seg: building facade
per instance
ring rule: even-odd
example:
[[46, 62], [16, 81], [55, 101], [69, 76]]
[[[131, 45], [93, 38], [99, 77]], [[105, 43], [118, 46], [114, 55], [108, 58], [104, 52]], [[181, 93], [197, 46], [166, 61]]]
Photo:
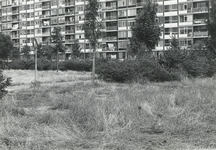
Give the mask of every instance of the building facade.
[[[0, 32], [10, 35], [14, 43], [14, 47], [21, 49], [26, 44], [33, 48], [32, 39], [36, 38], [39, 43], [46, 44], [50, 44], [50, 36], [54, 27], [58, 26], [62, 28], [62, 34], [64, 37], [64, 43], [67, 49], [66, 53], [70, 53], [70, 51], [73, 46], [75, 40], [78, 40], [83, 52], [83, 58], [88, 58], [92, 56], [92, 50], [91, 50], [87, 39], [85, 39], [84, 32], [81, 28], [84, 21], [84, 13], [87, 0], [0, 0]], [[161, 39], [155, 49], [155, 51], [159, 51], [166, 50], [169, 45], [172, 38], [174, 36], [179, 39], [180, 45], [186, 48], [190, 48], [192, 45], [197, 44], [204, 38], [208, 36], [206, 25], [209, 15], [209, 0], [154, 0], [154, 2], [158, 3], [157, 21], [160, 25], [162, 30]], [[129, 42], [129, 38], [132, 36], [130, 28], [135, 22], [135, 18], [139, 9], [149, 0], [98, 0], [100, 4], [101, 19], [105, 28], [103, 37], [99, 41], [96, 55], [99, 57], [110, 57], [119, 59], [123, 59], [127, 58], [127, 47]]]

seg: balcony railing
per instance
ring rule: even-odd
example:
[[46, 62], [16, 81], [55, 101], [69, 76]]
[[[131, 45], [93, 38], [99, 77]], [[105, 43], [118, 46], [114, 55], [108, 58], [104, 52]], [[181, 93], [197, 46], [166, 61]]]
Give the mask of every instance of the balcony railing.
[[12, 21], [17, 22], [15, 21], [19, 21], [19, 18], [13, 18]]
[[193, 8], [193, 12], [207, 12], [208, 11], [208, 7], [200, 7], [196, 8]]
[[194, 24], [206, 24], [208, 21], [208, 19], [196, 19], [192, 22], [194, 22]]
[[117, 30], [117, 26], [109, 26], [105, 28], [108, 30]]
[[20, 35], [12, 35], [12, 38], [19, 38]]
[[66, 2], [65, 4], [66, 6], [75, 5], [75, 1], [71, 2]]
[[42, 32], [42, 35], [45, 35], [50, 36], [50, 32]]
[[117, 37], [106, 37], [107, 40], [117, 40]]
[[19, 10], [13, 10], [12, 12], [13, 14], [18, 13], [19, 13]]
[[115, 16], [108, 16], [107, 15], [106, 20], [116, 20], [118, 18]]
[[65, 43], [73, 43], [75, 40], [76, 39], [65, 39]]
[[75, 33], [75, 31], [73, 30], [65, 30], [66, 35], [68, 33]]
[[50, 5], [46, 5], [41, 7], [43, 8], [41, 9], [49, 9], [50, 7]]
[[199, 32], [194, 32], [194, 36], [208, 36], [208, 32], [206, 31], [197, 31]]
[[76, 21], [72, 21], [66, 20], [65, 23], [68, 24], [74, 24], [75, 22]]

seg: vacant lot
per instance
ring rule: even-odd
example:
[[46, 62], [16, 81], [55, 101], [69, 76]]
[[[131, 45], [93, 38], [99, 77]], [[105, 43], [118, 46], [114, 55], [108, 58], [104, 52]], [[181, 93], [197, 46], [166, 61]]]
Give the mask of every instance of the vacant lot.
[[58, 72], [50, 71], [38, 73], [38, 79], [39, 83], [34, 84], [34, 71], [9, 70], [2, 73], [7, 76], [11, 76], [13, 81], [13, 85], [7, 88], [10, 90], [9, 94], [0, 101], [0, 149], [43, 150], [49, 149], [54, 150], [88, 149], [93, 150], [109, 149], [116, 150], [133, 150], [176, 149], [216, 149], [216, 79], [212, 78], [204, 79], [185, 79], [180, 82], [150, 83], [142, 84], [126, 84], [106, 83], [99, 80], [94, 87], [90, 81], [90, 73], [86, 72]]

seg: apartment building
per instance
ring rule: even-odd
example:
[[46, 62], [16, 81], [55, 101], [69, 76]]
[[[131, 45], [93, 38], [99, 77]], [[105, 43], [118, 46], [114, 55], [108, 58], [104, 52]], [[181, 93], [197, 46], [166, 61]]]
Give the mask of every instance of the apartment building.
[[[26, 43], [33, 48], [32, 39], [36, 38], [39, 43], [46, 44], [50, 44], [50, 36], [52, 31], [55, 26], [60, 26], [62, 29], [62, 34], [64, 37], [64, 43], [67, 49], [66, 56], [67, 58], [75, 40], [78, 40], [83, 53], [82, 57], [87, 58], [92, 57], [92, 51], [87, 39], [85, 39], [84, 32], [81, 27], [84, 22], [84, 10], [88, 0], [0, 0], [0, 32], [10, 35], [14, 43], [14, 47], [21, 49]], [[162, 31], [161, 39], [156, 47], [154, 51], [159, 51], [166, 50], [170, 43], [170, 39], [174, 36], [179, 39], [180, 45], [189, 48], [194, 44], [199, 43], [204, 38], [208, 36], [208, 33], [206, 27], [206, 23], [208, 19], [209, 9], [209, 0], [154, 0], [154, 2], [158, 3], [157, 22], [160, 24]], [[120, 59], [124, 59], [127, 58], [127, 47], [129, 43], [129, 38], [132, 36], [130, 28], [135, 22], [135, 18], [139, 10], [148, 0], [98, 0], [100, 4], [101, 19], [105, 28], [103, 36], [99, 41], [97, 49], [97, 57], [108, 57]]]

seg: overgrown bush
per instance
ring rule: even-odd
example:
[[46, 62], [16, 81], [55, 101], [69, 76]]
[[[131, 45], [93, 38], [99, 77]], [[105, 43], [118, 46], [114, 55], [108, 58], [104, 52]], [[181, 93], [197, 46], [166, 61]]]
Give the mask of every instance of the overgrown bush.
[[85, 60], [71, 59], [73, 60], [67, 60], [59, 63], [59, 66], [60, 70], [68, 70], [83, 71], [91, 71], [92, 67], [92, 61], [87, 59]]
[[30, 69], [33, 69], [35, 64], [34, 61], [35, 60], [28, 60], [16, 59], [12, 61], [10, 65], [10, 68], [13, 69], [23, 69], [21, 70], [28, 69], [26, 70]]
[[42, 57], [43, 58], [39, 58], [37, 62], [37, 66], [38, 70], [50, 70], [51, 68], [52, 62], [51, 61], [47, 59]]
[[[13, 69], [17, 69], [28, 70], [35, 69], [35, 61], [31, 59], [27, 60], [17, 59], [15, 61], [14, 59], [10, 65], [10, 68]], [[37, 63], [37, 69], [40, 70], [50, 70], [51, 68], [51, 63], [52, 63], [51, 61], [44, 58], [38, 58]]]
[[149, 81], [158, 82], [171, 81], [176, 80], [180, 80], [180, 78], [177, 74], [169, 72], [162, 67], [154, 60], [143, 59], [141, 60], [126, 60], [123, 62], [116, 60], [111, 60], [107, 62], [103, 62], [97, 65], [96, 66], [96, 72], [99, 78], [110, 82], [121, 82], [119, 83], [128, 82], [142, 82], [147, 80]]
[[6, 87], [10, 85], [11, 85], [11, 81], [12, 81], [10, 77], [6, 78], [4, 77], [2, 72], [4, 71], [0, 70], [0, 99], [2, 99], [3, 95], [4, 97], [6, 93], [7, 95], [7, 92]]
[[175, 70], [182, 74], [186, 74], [190, 77], [207, 77], [213, 76], [216, 70], [214, 66], [215, 66], [215, 62], [214, 60], [210, 60], [207, 56], [207, 52], [205, 51], [201, 51], [197, 50], [197, 51], [182, 50], [178, 49], [179, 50], [172, 50], [172, 49], [164, 52], [162, 56], [161, 56], [159, 60], [159, 64], [164, 67], [170, 72], [171, 72], [174, 70]]

